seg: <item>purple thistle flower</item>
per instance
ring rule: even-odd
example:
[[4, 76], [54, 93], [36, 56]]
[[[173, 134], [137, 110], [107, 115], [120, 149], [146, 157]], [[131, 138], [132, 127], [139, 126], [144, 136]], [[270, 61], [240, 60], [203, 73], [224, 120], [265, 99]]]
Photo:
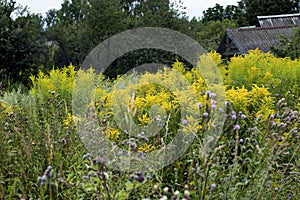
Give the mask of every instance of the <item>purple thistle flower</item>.
[[271, 188], [272, 181], [270, 180], [267, 185], [268, 188]]
[[214, 93], [210, 93], [210, 97], [213, 99], [214, 99], [218, 96]]
[[281, 128], [285, 128], [287, 124], [285, 123], [281, 123], [280, 126]]
[[229, 101], [225, 101], [225, 106], [230, 106], [230, 102]]
[[297, 134], [297, 129], [294, 129], [293, 132], [293, 134]]
[[136, 176], [142, 176], [143, 174], [143, 172], [142, 171], [138, 171], [136, 174], [138, 175]]
[[246, 115], [242, 114], [241, 117], [241, 119], [245, 119], [246, 117]]
[[141, 183], [144, 182], [145, 179], [142, 171], [138, 171], [136, 174], [135, 179], [139, 182]]
[[234, 130], [240, 130], [240, 126], [239, 125], [235, 125], [234, 128]]
[[203, 115], [204, 118], [208, 117], [210, 115], [206, 112], [204, 112]]
[[237, 116], [234, 114], [230, 117], [234, 120], [236, 120]]
[[298, 138], [299, 137], [298, 133], [296, 129], [295, 128], [292, 132], [295, 138]]
[[137, 145], [133, 142], [132, 141], [129, 145], [130, 150], [133, 151], [135, 150], [136, 146]]
[[183, 120], [182, 123], [182, 125], [187, 126], [188, 125], [188, 121], [187, 120]]
[[198, 108], [202, 108], [203, 106], [203, 104], [199, 103], [198, 104]]
[[272, 127], [276, 126], [276, 122], [275, 121], [271, 121], [271, 127]]
[[139, 152], [138, 155], [139, 158], [143, 158], [144, 154], [143, 152]]
[[214, 182], [211, 186], [211, 190], [213, 190], [213, 192], [216, 188], [216, 184]]

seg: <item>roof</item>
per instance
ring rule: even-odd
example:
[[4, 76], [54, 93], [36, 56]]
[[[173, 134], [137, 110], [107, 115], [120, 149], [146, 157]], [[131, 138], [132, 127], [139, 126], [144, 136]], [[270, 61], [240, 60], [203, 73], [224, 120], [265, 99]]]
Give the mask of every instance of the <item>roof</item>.
[[279, 27], [265, 27], [247, 28], [243, 28], [227, 29], [217, 50], [217, 52], [225, 56], [232, 56], [235, 54], [247, 54], [249, 50], [253, 50], [257, 48], [265, 52], [268, 52], [272, 46], [276, 45], [280, 39], [282, 35], [289, 37], [292, 35], [293, 30], [293, 26], [283, 26]]
[[300, 13], [295, 13], [297, 14], [289, 14], [279, 15], [261, 16], [257, 16], [260, 26], [261, 27], [269, 27], [286, 26], [299, 26], [300, 24]]

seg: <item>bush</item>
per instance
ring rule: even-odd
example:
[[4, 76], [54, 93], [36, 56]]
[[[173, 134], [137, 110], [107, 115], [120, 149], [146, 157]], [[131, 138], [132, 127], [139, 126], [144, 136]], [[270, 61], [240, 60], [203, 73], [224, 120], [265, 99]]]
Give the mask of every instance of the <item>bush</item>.
[[[141, 199], [145, 198], [160, 199], [164, 196], [175, 199], [279, 199], [296, 198], [300, 195], [299, 160], [299, 125], [300, 121], [299, 86], [292, 84], [299, 82], [299, 62], [286, 59], [278, 60], [269, 54], [254, 51], [244, 57], [234, 57], [227, 67], [220, 61], [220, 56], [214, 53], [210, 55], [223, 72], [226, 85], [226, 96], [220, 92], [223, 87], [220, 83], [213, 86], [214, 91], [208, 91], [207, 80], [196, 70], [189, 70], [179, 61], [172, 65], [181, 75], [165, 69], [153, 74], [145, 74], [141, 76], [134, 74], [120, 77], [112, 81], [96, 74], [91, 70], [77, 70], [72, 66], [59, 70], [53, 70], [47, 75], [41, 73], [36, 77], [31, 77], [32, 85], [29, 95], [19, 91], [5, 92], [0, 100], [0, 199], [14, 199], [18, 198], [31, 199]], [[136, 171], [128, 173], [110, 169], [103, 165], [104, 160], [88, 152], [78, 131], [89, 116], [77, 115], [77, 108], [92, 115], [98, 124], [102, 134], [115, 145], [119, 146], [123, 151], [117, 153], [126, 158], [135, 152], [144, 155], [155, 150], [163, 149], [179, 131], [196, 136], [194, 141], [181, 158], [174, 163], [157, 171]], [[73, 95], [82, 94], [83, 101], [89, 84], [93, 86], [93, 93], [86, 107], [81, 107], [72, 101]], [[146, 133], [152, 131], [155, 124], [161, 127], [155, 137], [148, 137]], [[208, 137], [212, 132], [220, 134], [215, 134], [215, 143], [210, 143]], [[209, 62], [206, 54], [198, 65]], [[134, 141], [130, 131], [138, 132]], [[224, 121], [214, 120], [219, 118], [225, 115]], [[225, 97], [227, 102], [218, 102]], [[93, 126], [89, 132], [96, 132]], [[86, 84], [80, 85], [78, 81]]]
[[[237, 56], [232, 58], [228, 65], [223, 67], [223, 71], [225, 71], [227, 75], [227, 78], [225, 78], [226, 84], [232, 87], [237, 87], [241, 88], [243, 85], [246, 89], [250, 90], [253, 84], [260, 86], [265, 86], [276, 99], [279, 100], [285, 97], [291, 106], [295, 106], [300, 92], [300, 60], [292, 60], [289, 58], [277, 58], [269, 53], [263, 53], [257, 49], [253, 51], [249, 51], [249, 54], [242, 56]], [[225, 67], [229, 70], [224, 70]]]

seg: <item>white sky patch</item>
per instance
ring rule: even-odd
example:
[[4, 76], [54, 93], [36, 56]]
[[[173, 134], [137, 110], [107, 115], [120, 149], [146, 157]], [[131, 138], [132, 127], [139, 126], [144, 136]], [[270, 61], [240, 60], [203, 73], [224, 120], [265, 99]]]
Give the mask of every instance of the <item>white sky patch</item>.
[[[224, 6], [229, 5], [237, 5], [238, 0], [182, 0], [183, 4], [186, 8], [187, 15], [188, 15], [190, 19], [194, 17], [198, 18], [202, 16], [203, 11], [207, 10], [210, 7], [214, 7], [216, 3], [220, 3], [219, 4]], [[49, 10], [53, 8], [58, 9], [60, 9], [62, 1], [64, 0], [51, 0], [47, 1], [43, 0], [44, 1], [38, 0], [16, 0], [17, 4], [20, 4], [24, 6], [28, 6], [30, 11], [33, 13], [39, 13], [45, 16], [45, 13]], [[171, 0], [171, 2], [177, 1], [179, 0]]]

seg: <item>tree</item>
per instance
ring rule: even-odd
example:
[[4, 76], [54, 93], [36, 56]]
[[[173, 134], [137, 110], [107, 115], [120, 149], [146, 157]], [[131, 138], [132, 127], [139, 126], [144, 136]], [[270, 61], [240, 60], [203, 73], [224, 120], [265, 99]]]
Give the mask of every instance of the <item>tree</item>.
[[288, 36], [282, 36], [282, 38], [278, 44], [271, 48], [272, 51], [276, 56], [281, 57], [289, 57], [292, 59], [299, 59], [300, 57], [300, 27], [296, 28], [295, 28], [291, 37], [291, 38], [286, 37]]
[[273, 15], [283, 14], [296, 13], [300, 13], [300, 0], [240, 0], [237, 6], [231, 5], [226, 6], [225, 8], [219, 4], [216, 4], [214, 8], [210, 8], [203, 12], [203, 16], [202, 21], [217, 21], [217, 20], [221, 21], [224, 19], [228, 19], [233, 20], [237, 22], [238, 26], [248, 26], [253, 25], [260, 26], [256, 16]]
[[224, 19], [225, 19], [225, 14], [224, 10], [225, 11], [224, 7], [219, 4], [216, 4], [214, 7], [210, 8], [209, 8], [205, 11], [203, 11], [203, 16], [202, 20], [205, 22], [206, 21], [218, 21], [218, 20], [220, 21]]
[[[45, 48], [46, 46], [43, 34], [43, 26], [41, 17], [38, 15], [31, 14], [25, 9], [16, 6], [16, 2], [12, 0], [5, 0], [0, 2], [0, 49], [0, 77], [3, 81], [4, 87], [10, 87], [14, 83], [26, 83], [30, 74], [35, 74], [40, 69], [46, 54]], [[16, 14], [16, 18], [12, 16]]]
[[[61, 10], [50, 10], [47, 14], [45, 21], [47, 25], [47, 39], [56, 43], [55, 58], [55, 65], [60, 67], [68, 64], [71, 62], [75, 65], [79, 66], [83, 60], [94, 47], [106, 39], [116, 34], [129, 29], [140, 27], [147, 27], [152, 26], [168, 28], [188, 34], [192, 34], [189, 28], [189, 22], [183, 11], [179, 12], [179, 6], [176, 4], [170, 4], [169, 0], [83, 0], [72, 0], [68, 1], [64, 0]], [[135, 52], [125, 59], [121, 60], [115, 65], [121, 67], [125, 64], [129, 66], [133, 67], [142, 62], [141, 52]], [[159, 53], [147, 52], [150, 54], [144, 59], [149, 60], [149, 56], [154, 58], [157, 55], [166, 56], [160, 52]], [[143, 50], [143, 55], [146, 55]]]
[[199, 25], [199, 31], [197, 31], [197, 40], [206, 50], [211, 51], [216, 50], [224, 34], [225, 30], [231, 28], [235, 28], [238, 26], [236, 22], [232, 20], [226, 19], [222, 20], [204, 22], [200, 22]]
[[300, 0], [241, 0], [239, 3], [244, 10], [246, 19], [248, 21], [249, 25], [259, 25], [259, 23], [257, 19], [257, 16], [271, 15], [286, 14], [295, 13], [299, 13], [300, 11]]
[[215, 7], [211, 8], [209, 8], [205, 11], [203, 11], [203, 15], [202, 20], [203, 22], [216, 21], [222, 21], [225, 19], [229, 20], [234, 21], [239, 25], [237, 26], [244, 26], [248, 23], [245, 23], [245, 20], [243, 14], [243, 9], [242, 4], [238, 4], [238, 6], [232, 5], [228, 5], [224, 8], [222, 5], [218, 4], [216, 4]]
[[[180, 12], [181, 9], [180, 4], [170, 4], [169, 0], [137, 0], [135, 1], [122, 1], [128, 3], [122, 5], [122, 10], [126, 10], [126, 13], [129, 13], [129, 24], [128, 24], [130, 28], [147, 27], [159, 27], [171, 29], [190, 35], [193, 35], [189, 28], [189, 22], [184, 12]], [[178, 56], [170, 52], [166, 52], [156, 49], [141, 49], [129, 53], [116, 60], [110, 67], [107, 71], [107, 75], [114, 77], [119, 74], [125, 73], [127, 70], [145, 63], [153, 62], [156, 63], [161, 63], [167, 65], [176, 61], [176, 59], [183, 60]]]
[[86, 15], [88, 5], [87, 1], [83, 0], [64, 0], [61, 5], [61, 9], [57, 10], [49, 10], [44, 20], [47, 26], [46, 29], [46, 35], [47, 41], [52, 44], [52, 56], [47, 65], [57, 66], [62, 67], [71, 63], [75, 65], [79, 65], [86, 55], [85, 46], [90, 45], [87, 40], [85, 44], [82, 40], [82, 36], [85, 30], [84, 23], [87, 13]]

